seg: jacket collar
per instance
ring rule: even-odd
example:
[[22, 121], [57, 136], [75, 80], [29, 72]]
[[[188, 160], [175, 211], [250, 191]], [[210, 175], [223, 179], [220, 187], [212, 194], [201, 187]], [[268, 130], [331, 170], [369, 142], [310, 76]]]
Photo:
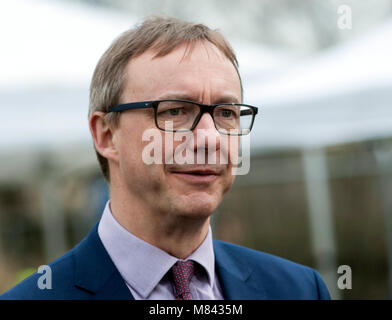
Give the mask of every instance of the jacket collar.
[[246, 260], [246, 257], [236, 256], [235, 253], [231, 245], [221, 241], [214, 240], [214, 248], [216, 263], [216, 268], [225, 299], [232, 300], [260, 300], [266, 298], [266, 294], [262, 287], [260, 287], [260, 283], [252, 282], [252, 274], [253, 270]]
[[[93, 299], [133, 300], [134, 298], [112, 261], [101, 241], [98, 234], [98, 224], [97, 222], [88, 235], [75, 247], [73, 252], [75, 271], [75, 286], [90, 293]], [[265, 294], [264, 290], [252, 282], [252, 268], [239, 256], [235, 256], [234, 251], [229, 245], [215, 239], [213, 242], [215, 257], [215, 266], [225, 299], [232, 300], [242, 300], [265, 299]]]
[[93, 228], [83, 241], [76, 246], [73, 253], [75, 270], [75, 278], [74, 280], [75, 286], [92, 294], [92, 299], [105, 299], [130, 300], [134, 299], [131, 293], [112, 261], [105, 249], [98, 235], [98, 224], [97, 222]]
[[[104, 210], [98, 226], [98, 234], [100, 239], [114, 264], [124, 280], [141, 299], [146, 299], [160, 282], [165, 275], [179, 259], [173, 256], [159, 248], [137, 237], [124, 228], [114, 217], [110, 209], [110, 201], [108, 201]], [[212, 288], [215, 278], [215, 271], [213, 245], [211, 228], [209, 228], [207, 235], [199, 247], [190, 255], [186, 258], [195, 261], [205, 270]]]

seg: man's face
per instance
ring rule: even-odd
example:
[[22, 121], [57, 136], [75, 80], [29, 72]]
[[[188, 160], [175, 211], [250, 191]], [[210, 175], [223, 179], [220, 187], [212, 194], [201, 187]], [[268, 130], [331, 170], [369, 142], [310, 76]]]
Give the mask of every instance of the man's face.
[[[149, 142], [142, 140], [143, 133], [149, 129], [155, 128], [153, 108], [126, 111], [121, 114], [118, 126], [114, 132], [114, 141], [118, 154], [117, 162], [112, 170], [118, 170], [118, 177], [131, 197], [139, 200], [153, 212], [181, 216], [193, 217], [208, 216], [215, 210], [234, 181], [230, 159], [227, 164], [220, 164], [220, 153], [228, 154], [229, 139], [239, 138], [224, 136], [216, 131], [212, 118], [208, 113], [204, 114], [194, 131], [190, 133], [194, 137], [193, 142], [186, 145], [194, 160], [195, 164], [165, 164], [170, 152], [176, 153], [176, 147], [183, 142], [173, 140], [173, 152], [165, 148], [165, 136], [169, 133], [158, 130], [162, 140], [162, 164], [145, 164], [142, 158], [143, 150]], [[216, 47], [208, 42], [197, 43], [190, 55], [186, 55], [186, 45], [180, 46], [166, 56], [154, 58], [155, 52], [147, 52], [129, 62], [126, 68], [124, 87], [120, 103], [168, 99], [176, 99], [189, 100], [205, 104], [241, 102], [241, 90], [239, 78], [233, 65]], [[206, 161], [202, 164], [196, 164], [197, 152], [205, 151]], [[201, 129], [208, 133], [209, 138], [204, 141], [197, 139], [197, 131]], [[207, 163], [207, 155], [215, 152], [216, 163]], [[200, 173], [211, 173], [205, 176]]]

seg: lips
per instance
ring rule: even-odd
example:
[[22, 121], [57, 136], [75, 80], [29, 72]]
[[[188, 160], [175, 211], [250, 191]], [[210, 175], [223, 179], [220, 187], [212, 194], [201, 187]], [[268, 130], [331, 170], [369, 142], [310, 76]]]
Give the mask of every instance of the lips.
[[193, 170], [191, 171], [175, 171], [175, 173], [191, 174], [204, 176], [205, 175], [218, 175], [218, 172], [211, 170]]
[[220, 176], [221, 172], [217, 170], [212, 169], [200, 168], [196, 168], [192, 169], [184, 169], [182, 170], [178, 169], [170, 170], [170, 173], [174, 175], [176, 177], [191, 183], [210, 183], [214, 181]]

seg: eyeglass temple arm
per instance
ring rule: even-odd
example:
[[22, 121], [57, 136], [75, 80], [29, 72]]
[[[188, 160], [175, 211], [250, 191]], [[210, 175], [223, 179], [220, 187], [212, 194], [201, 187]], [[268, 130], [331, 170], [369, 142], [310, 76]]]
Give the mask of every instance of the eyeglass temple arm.
[[123, 104], [118, 105], [109, 107], [107, 112], [116, 112], [123, 111], [131, 109], [135, 109], [148, 108], [151, 106], [151, 102], [147, 102], [143, 101], [145, 102], [138, 102]]
[[240, 113], [241, 116], [246, 115], [250, 115], [257, 114], [257, 109], [253, 110], [254, 109], [250, 109], [246, 110], [241, 110]]

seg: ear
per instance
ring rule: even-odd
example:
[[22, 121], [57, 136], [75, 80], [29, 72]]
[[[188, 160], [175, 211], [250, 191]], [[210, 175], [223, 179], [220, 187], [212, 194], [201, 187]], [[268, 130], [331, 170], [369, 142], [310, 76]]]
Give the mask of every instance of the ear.
[[114, 143], [114, 131], [113, 127], [109, 125], [105, 119], [106, 113], [98, 111], [94, 111], [91, 115], [89, 119], [89, 127], [94, 143], [97, 152], [106, 158], [111, 160], [118, 161], [118, 153], [116, 147]]

